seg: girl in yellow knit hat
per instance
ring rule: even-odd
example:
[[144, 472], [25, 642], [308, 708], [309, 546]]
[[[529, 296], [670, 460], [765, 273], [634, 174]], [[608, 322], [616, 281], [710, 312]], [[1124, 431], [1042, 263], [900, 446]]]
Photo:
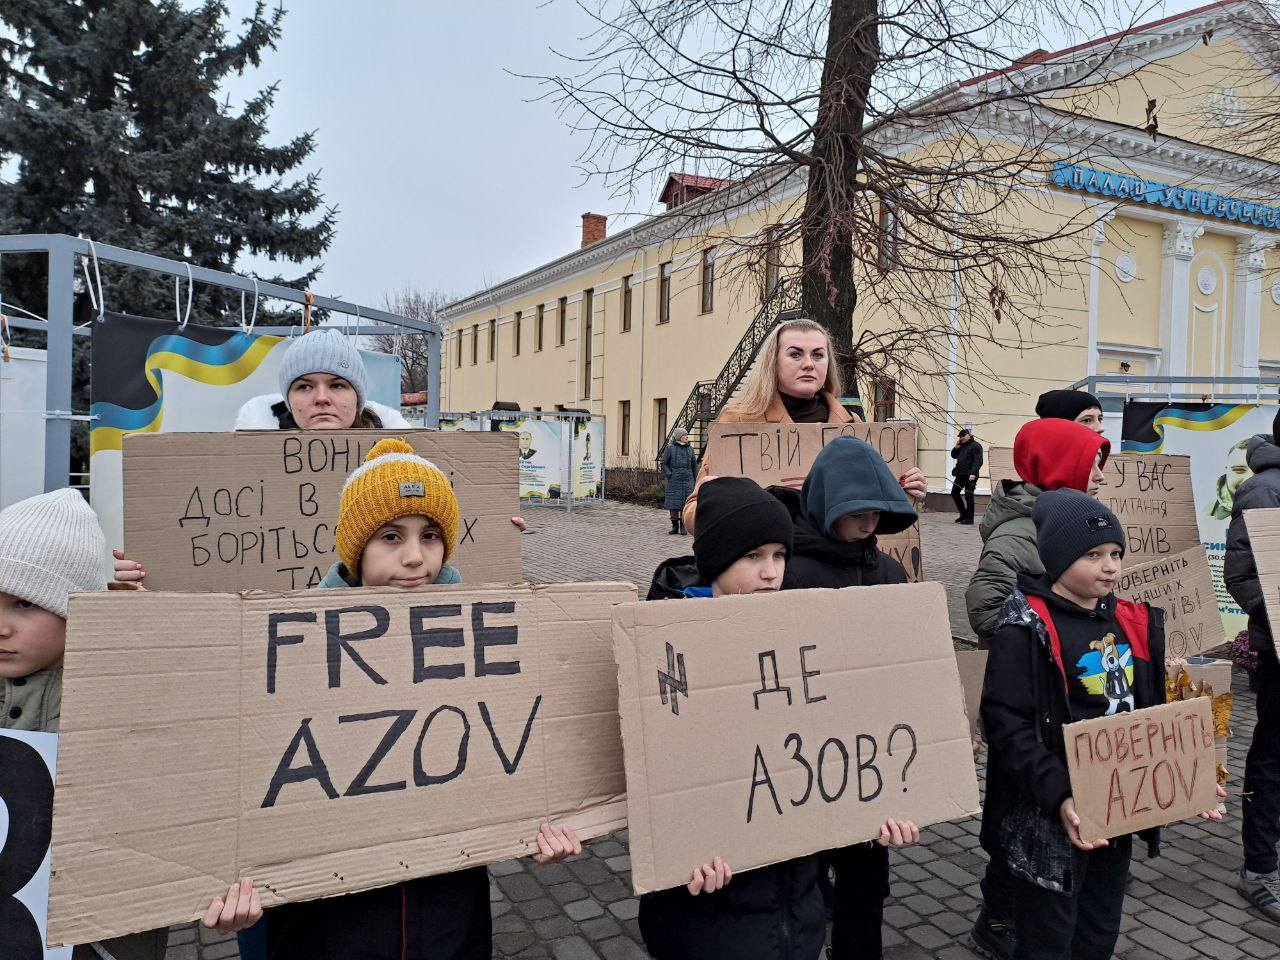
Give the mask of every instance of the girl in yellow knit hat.
[[[486, 960], [492, 956], [492, 930], [487, 869], [481, 866], [334, 898], [289, 904], [272, 909], [267, 916], [268, 955], [274, 960], [327, 960], [331, 958]], [[458, 543], [459, 505], [446, 475], [403, 440], [390, 438], [379, 441], [347, 480], [341, 495], [336, 534], [337, 561], [322, 581], [319, 588], [391, 586], [409, 589], [425, 585], [461, 583], [459, 572], [447, 562]], [[232, 901], [250, 900], [251, 887], [246, 880], [241, 889], [212, 905], [204, 923], [224, 932], [245, 929], [259, 918], [262, 912]], [[535, 859], [545, 865], [582, 852], [581, 844], [572, 829], [542, 824]]]

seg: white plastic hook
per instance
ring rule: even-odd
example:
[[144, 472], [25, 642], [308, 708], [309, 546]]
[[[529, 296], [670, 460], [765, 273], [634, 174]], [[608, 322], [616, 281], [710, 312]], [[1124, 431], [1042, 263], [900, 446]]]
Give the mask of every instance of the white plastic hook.
[[174, 280], [175, 286], [175, 314], [179, 330], [184, 330], [189, 320], [192, 306], [194, 287], [194, 283], [190, 263], [185, 263], [188, 281], [187, 300], [185, 314], [181, 308], [181, 304], [179, 284], [180, 280], [176, 275]]
[[88, 266], [88, 258], [82, 259], [81, 263], [85, 277], [85, 285], [99, 322], [104, 321], [105, 301], [100, 270], [100, 265], [95, 243], [91, 238], [85, 238], [88, 243], [96, 280], [96, 295], [94, 279], [90, 278]]
[[256, 316], [258, 311], [259, 297], [259, 283], [256, 278], [252, 278], [254, 286], [254, 297], [251, 316], [246, 326], [245, 315], [245, 291], [241, 292], [241, 328], [243, 333], [247, 334], [251, 334], [256, 323]]

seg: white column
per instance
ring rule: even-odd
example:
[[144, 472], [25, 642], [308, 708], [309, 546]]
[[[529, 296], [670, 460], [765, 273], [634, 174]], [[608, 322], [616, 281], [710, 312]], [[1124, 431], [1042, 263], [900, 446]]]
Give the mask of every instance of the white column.
[[1232, 345], [1232, 376], [1259, 377], [1259, 363], [1262, 290], [1265, 265], [1265, 253], [1275, 245], [1275, 238], [1260, 233], [1256, 233], [1238, 241], [1237, 247]]
[[1086, 365], [1086, 375], [1091, 377], [1097, 374], [1100, 271], [1101, 252], [1106, 240], [1106, 224], [1115, 218], [1115, 211], [1111, 210], [1098, 218], [1093, 225], [1088, 302], [1089, 315], [1088, 321]]
[[1164, 230], [1160, 316], [1160, 343], [1163, 359], [1161, 374], [1173, 377], [1187, 376], [1188, 331], [1190, 306], [1190, 266], [1195, 254], [1194, 241], [1204, 233], [1204, 227], [1190, 221], [1176, 221], [1167, 225]]

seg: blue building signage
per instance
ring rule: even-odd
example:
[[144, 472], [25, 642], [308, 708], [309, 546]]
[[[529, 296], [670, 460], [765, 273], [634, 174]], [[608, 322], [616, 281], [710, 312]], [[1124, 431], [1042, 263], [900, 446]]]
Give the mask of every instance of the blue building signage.
[[1053, 165], [1053, 183], [1059, 187], [1189, 212], [1274, 229], [1280, 229], [1280, 208], [1246, 200], [1235, 199], [1209, 191], [1169, 184], [1059, 161]]

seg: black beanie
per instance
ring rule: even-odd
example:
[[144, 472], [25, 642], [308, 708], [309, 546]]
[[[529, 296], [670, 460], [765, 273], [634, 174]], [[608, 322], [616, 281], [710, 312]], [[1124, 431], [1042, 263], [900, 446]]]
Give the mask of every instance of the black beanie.
[[1075, 489], [1063, 488], [1037, 496], [1032, 512], [1032, 518], [1036, 531], [1037, 550], [1050, 580], [1056, 581], [1064, 571], [1090, 550], [1107, 543], [1119, 544], [1123, 556], [1125, 541], [1124, 530], [1116, 516], [1099, 501]]
[[739, 477], [719, 477], [705, 482], [699, 487], [696, 516], [696, 532], [693, 547], [700, 582], [709, 586], [720, 574], [748, 552], [768, 543], [781, 543], [791, 555], [793, 539], [793, 525], [790, 513], [781, 502], [750, 479]]
[[1039, 396], [1035, 409], [1036, 416], [1042, 419], [1060, 419], [1074, 421], [1079, 414], [1091, 408], [1101, 409], [1101, 405], [1096, 397], [1085, 391], [1067, 389], [1049, 390]]

